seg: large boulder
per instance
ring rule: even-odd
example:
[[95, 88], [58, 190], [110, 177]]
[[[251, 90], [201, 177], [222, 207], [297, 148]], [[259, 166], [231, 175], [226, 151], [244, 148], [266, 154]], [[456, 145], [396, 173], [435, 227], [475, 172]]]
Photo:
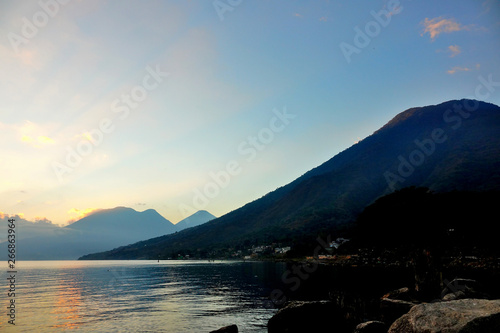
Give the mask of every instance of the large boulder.
[[313, 332], [334, 331], [342, 332], [348, 329], [347, 325], [341, 311], [334, 302], [328, 301], [314, 301], [308, 302], [296, 301], [292, 301], [278, 311], [268, 322], [268, 333], [294, 333]]
[[395, 321], [391, 326], [388, 333], [474, 333], [478, 332], [483, 333], [496, 333], [500, 332], [500, 300], [468, 299], [445, 302], [427, 303], [414, 306], [408, 313]]

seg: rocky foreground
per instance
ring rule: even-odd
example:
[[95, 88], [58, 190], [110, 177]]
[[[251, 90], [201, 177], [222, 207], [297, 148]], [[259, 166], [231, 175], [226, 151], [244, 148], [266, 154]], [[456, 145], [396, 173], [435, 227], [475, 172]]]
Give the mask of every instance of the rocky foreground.
[[292, 301], [282, 308], [270, 320], [268, 326], [268, 333], [317, 332], [387, 333], [471, 333], [475, 332], [488, 333], [500, 333], [500, 299], [490, 300], [489, 295], [483, 292], [476, 281], [469, 279], [455, 279], [447, 284], [440, 294], [440, 298], [427, 302], [422, 302], [417, 299], [418, 294], [408, 288], [402, 288], [386, 294], [379, 301], [380, 310], [374, 319], [364, 321], [358, 316], [360, 308], [366, 307], [366, 303], [361, 305], [359, 300], [346, 298], [344, 294], [334, 295], [331, 300], [317, 301]]
[[[341, 313], [332, 301], [291, 302], [283, 308], [268, 322], [268, 333], [341, 332], [364, 333], [494, 333], [500, 332], [500, 300], [470, 299], [460, 299], [462, 300], [444, 301], [414, 305], [408, 312], [389, 324], [383, 321], [369, 321], [359, 324], [353, 329], [349, 330], [348, 318], [343, 318]], [[232, 325], [210, 333], [238, 333], [237, 325]]]
[[[443, 279], [442, 271], [432, 270], [428, 265], [424, 271], [412, 270], [411, 278], [405, 280], [409, 269], [389, 269], [389, 267], [354, 268], [342, 268], [329, 266], [324, 269], [306, 276], [297, 290], [303, 292], [295, 297], [287, 297], [286, 301], [279, 310], [268, 322], [268, 333], [321, 332], [366, 333], [500, 333], [500, 304], [498, 284], [498, 271], [489, 267], [471, 270], [466, 269], [469, 265], [463, 265], [459, 271], [470, 278]], [[381, 294], [378, 292], [405, 281], [409, 287], [405, 287]], [[238, 333], [236, 324], [222, 329], [216, 332]], [[317, 291], [325, 292], [325, 287], [332, 285], [331, 281], [336, 281], [336, 288], [326, 290], [328, 297], [322, 297]], [[447, 268], [445, 277], [458, 271]], [[480, 283], [469, 276], [478, 276], [484, 283]]]
[[483, 332], [500, 332], [500, 300], [466, 299], [450, 301], [436, 303], [420, 304], [412, 307], [410, 311], [395, 321], [391, 326], [388, 332], [392, 333], [409, 332], [407, 333], [428, 332], [458, 332], [462, 333]]

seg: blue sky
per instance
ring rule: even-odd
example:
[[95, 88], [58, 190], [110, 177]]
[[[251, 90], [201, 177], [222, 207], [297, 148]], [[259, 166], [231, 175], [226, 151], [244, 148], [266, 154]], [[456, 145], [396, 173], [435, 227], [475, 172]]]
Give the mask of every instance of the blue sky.
[[[2, 214], [18, 215], [32, 221], [44, 219], [63, 225], [97, 209], [127, 206], [140, 211], [152, 208], [174, 223], [201, 208], [220, 216], [291, 181], [377, 130], [396, 114], [408, 108], [468, 97], [500, 104], [500, 1], [409, 1], [270, 1], [230, 0], [210, 1], [129, 1], [57, 0], [25, 1], [4, 0], [0, 5], [0, 101], [1, 161], [0, 198]], [[491, 81], [490, 90], [479, 89], [482, 80]]]

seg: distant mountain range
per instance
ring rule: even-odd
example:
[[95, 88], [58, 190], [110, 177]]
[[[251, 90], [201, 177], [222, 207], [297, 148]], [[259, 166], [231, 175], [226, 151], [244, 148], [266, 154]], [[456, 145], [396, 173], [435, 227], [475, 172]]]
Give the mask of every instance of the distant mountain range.
[[121, 207], [100, 210], [65, 227], [58, 227], [48, 222], [39, 222], [35, 223], [23, 220], [19, 221], [17, 229], [19, 235], [17, 259], [22, 260], [59, 260], [76, 259], [85, 254], [94, 252], [110, 250], [117, 247], [172, 233], [207, 222], [216, 217], [205, 211], [200, 211], [181, 221], [175, 225], [163, 217], [153, 209], [139, 212], [131, 208]]
[[200, 225], [216, 218], [215, 216], [205, 210], [201, 210], [184, 219], [178, 222], [175, 226], [177, 231], [181, 231], [182, 230]]
[[147, 210], [142, 212], [138, 212], [131, 208], [121, 207], [117, 207], [112, 209], [107, 209], [98, 211], [71, 224], [65, 227], [65, 229], [81, 232], [93, 233], [97, 238], [101, 235], [113, 235], [114, 238], [128, 241], [134, 239], [145, 239], [154, 237], [159, 235], [169, 234], [178, 230], [175, 225], [160, 215], [159, 213], [152, 209]]
[[240, 248], [247, 247], [252, 244], [276, 242], [293, 243], [308, 235], [315, 235], [334, 226], [352, 222], [363, 209], [378, 198], [399, 189], [410, 186], [425, 187], [438, 192], [445, 192], [455, 190], [480, 191], [500, 188], [500, 108], [492, 104], [471, 100], [455, 100], [436, 105], [412, 108], [400, 113], [376, 132], [290, 183], [238, 209], [205, 224], [176, 233], [141, 242], [110, 251], [84, 256], [83, 259], [129, 259], [171, 257], [179, 253], [189, 253], [198, 256], [207, 256], [227, 247]]

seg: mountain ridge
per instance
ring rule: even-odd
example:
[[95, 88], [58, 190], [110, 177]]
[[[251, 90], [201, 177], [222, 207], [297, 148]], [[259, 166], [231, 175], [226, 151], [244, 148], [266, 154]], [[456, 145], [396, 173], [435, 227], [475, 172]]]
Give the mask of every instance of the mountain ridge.
[[176, 227], [178, 231], [188, 228], [194, 227], [207, 222], [211, 220], [217, 218], [206, 210], [200, 210], [195, 213], [187, 217], [175, 224]]
[[[84, 257], [97, 259], [116, 258], [148, 258], [152, 256], [169, 257], [178, 251], [202, 248], [210, 249], [268, 242], [291, 241], [302, 235], [311, 234], [339, 225], [351, 222], [368, 205], [378, 198], [399, 188], [414, 186], [425, 186], [435, 191], [468, 190], [484, 190], [500, 187], [500, 127], [500, 108], [494, 104], [464, 99], [449, 101], [435, 105], [411, 108], [399, 113], [371, 135], [343, 151], [289, 183], [263, 196], [204, 225], [171, 235], [154, 239], [155, 246], [148, 246], [148, 251], [138, 250], [144, 243], [133, 244], [125, 249]], [[402, 159], [416, 162], [410, 173], [401, 174]], [[388, 172], [400, 177], [398, 182], [391, 184], [386, 176]], [[433, 149], [423, 149], [422, 142], [432, 147], [429, 140], [435, 140]], [[436, 141], [436, 133], [440, 133], [440, 141]]]
[[[140, 212], [128, 207], [119, 206], [111, 209], [100, 209], [64, 227], [57, 227], [50, 223], [32, 223], [24, 220], [18, 227], [19, 235], [28, 235], [28, 237], [18, 236], [20, 247], [18, 253], [23, 260], [73, 260], [87, 253], [110, 250], [117, 247], [160, 236], [173, 233], [183, 229], [183, 226], [175, 225], [163, 217], [155, 209], [150, 209]], [[197, 218], [194, 222], [200, 224], [204, 222], [203, 218], [207, 218], [212, 215], [207, 212]], [[41, 230], [39, 225], [45, 226]]]

